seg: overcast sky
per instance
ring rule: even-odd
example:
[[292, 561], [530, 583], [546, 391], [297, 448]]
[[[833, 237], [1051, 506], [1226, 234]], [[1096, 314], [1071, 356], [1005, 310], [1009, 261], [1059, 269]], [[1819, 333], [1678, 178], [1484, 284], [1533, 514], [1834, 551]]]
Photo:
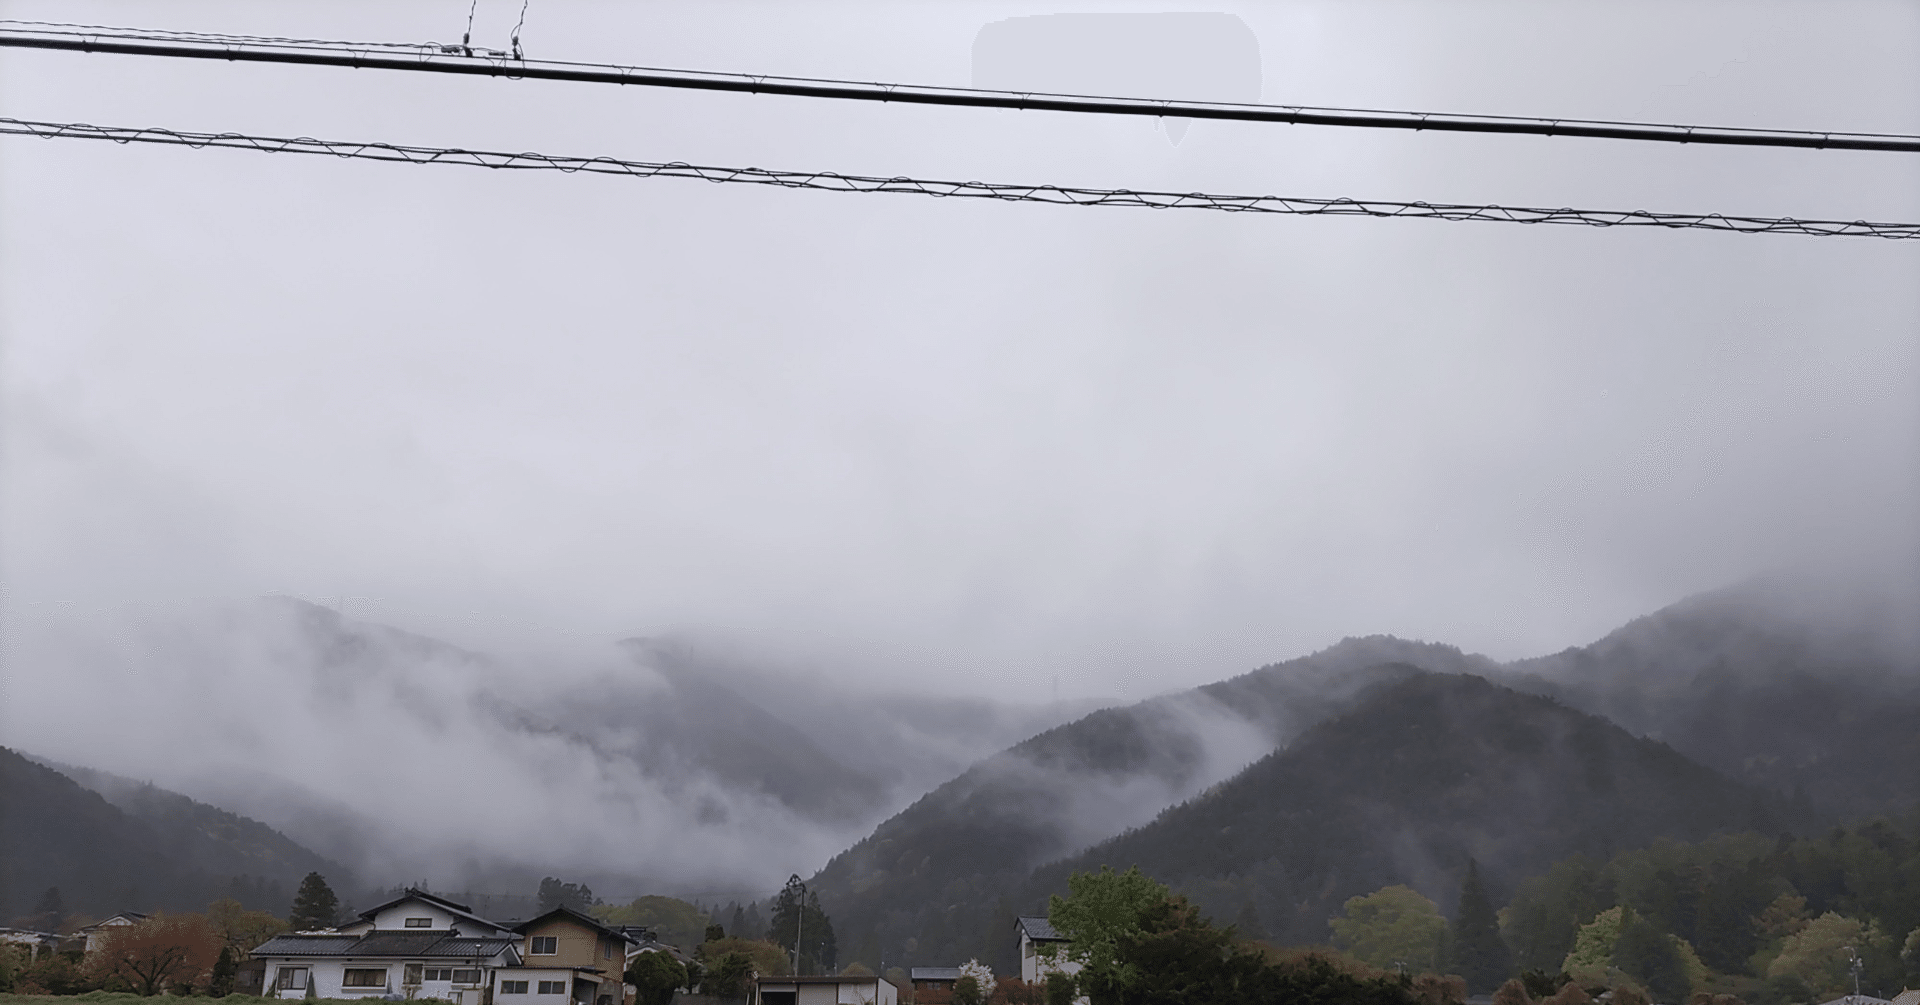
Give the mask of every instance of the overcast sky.
[[[11, 636], [56, 604], [109, 625], [133, 612], [276, 592], [340, 600], [347, 612], [486, 649], [677, 633], [877, 685], [1038, 700], [1052, 693], [1130, 698], [1213, 680], [1358, 634], [1395, 633], [1513, 659], [1585, 643], [1637, 614], [1785, 562], [1911, 546], [1920, 499], [1920, 242], [1064, 208], [463, 169], [0, 137], [0, 560]], [[0, 116], [992, 181], [1908, 221], [1920, 219], [1920, 157], [1198, 122], [1178, 138], [1152, 120], [891, 106], [378, 72], [0, 50]], [[1267, 3], [1228, 8], [1257, 42], [1259, 95], [1268, 102], [1920, 134], [1920, 8], [1908, 2], [1662, 3]], [[586, 3], [531, 0], [522, 39], [533, 57], [967, 86], [982, 28], [1019, 15], [1169, 10], [1172, 5]], [[0, 2], [3, 17], [327, 38], [452, 41], [468, 3], [60, 3]], [[1141, 87], [1171, 87], [1209, 65], [1185, 50], [1140, 70]], [[476, 40], [504, 47], [518, 3], [479, 0]]]

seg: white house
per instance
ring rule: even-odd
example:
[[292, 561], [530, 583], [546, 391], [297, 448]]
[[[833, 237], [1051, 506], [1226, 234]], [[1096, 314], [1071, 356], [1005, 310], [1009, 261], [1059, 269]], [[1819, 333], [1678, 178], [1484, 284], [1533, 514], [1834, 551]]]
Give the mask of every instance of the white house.
[[507, 928], [472, 914], [470, 908], [412, 889], [401, 897], [361, 914], [360, 918], [327, 933], [299, 933], [276, 936], [252, 951], [253, 957], [266, 965], [264, 995], [282, 998], [304, 998], [310, 990], [319, 998], [433, 997], [465, 1005], [481, 1005], [497, 971], [521, 965], [521, 938]]
[[898, 990], [891, 982], [876, 976], [780, 976], [759, 978], [756, 982], [754, 1005], [898, 1005]]
[[1042, 947], [1053, 947], [1056, 953], [1063, 951], [1069, 940], [1057, 932], [1045, 917], [1022, 917], [1017, 919], [1021, 965], [1021, 979], [1029, 984], [1043, 982], [1046, 974], [1056, 972], [1071, 975], [1079, 972], [1081, 964], [1066, 959], [1063, 953], [1051, 959], [1041, 955]]

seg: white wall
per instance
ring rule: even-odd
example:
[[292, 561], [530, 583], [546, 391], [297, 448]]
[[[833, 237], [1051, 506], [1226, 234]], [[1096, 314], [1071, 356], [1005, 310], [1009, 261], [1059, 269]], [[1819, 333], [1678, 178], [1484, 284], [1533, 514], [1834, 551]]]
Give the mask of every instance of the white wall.
[[[507, 960], [505, 953], [478, 964], [469, 964], [463, 961], [431, 961], [396, 959], [334, 959], [298, 960], [283, 958], [266, 958], [267, 969], [264, 994], [269, 997], [299, 999], [305, 996], [305, 989], [276, 990], [279, 969], [290, 967], [308, 967], [316, 998], [361, 998], [403, 993], [402, 986], [405, 966], [410, 963], [419, 963], [436, 968], [468, 969], [477, 967], [482, 971], [479, 985], [455, 985], [447, 981], [424, 982], [415, 997], [436, 997], [459, 1001], [457, 995], [465, 989], [467, 1002], [477, 1005], [480, 989], [492, 983]], [[383, 969], [387, 970], [385, 985], [374, 988], [343, 988], [344, 972], [348, 969]], [[565, 998], [546, 995], [545, 1005], [555, 1005]], [[541, 1005], [540, 996], [530, 995], [525, 1005]], [[516, 968], [503, 971], [514, 975], [522, 972]]]
[[[495, 992], [494, 1005], [565, 1005], [570, 1001], [572, 970], [563, 968], [550, 969], [521, 967], [496, 970], [493, 976]], [[529, 990], [524, 994], [504, 994], [499, 989], [499, 982], [506, 980], [526, 980]], [[565, 989], [562, 993], [542, 995], [538, 992], [540, 981], [560, 981]]]
[[[377, 913], [374, 918], [374, 928], [381, 930], [407, 930], [404, 923], [407, 918], [429, 918], [431, 923], [430, 929], [411, 929], [416, 931], [435, 930], [444, 931], [459, 920], [450, 913], [421, 901], [410, 900]], [[465, 928], [471, 929], [476, 927], [470, 921]], [[480, 934], [476, 932], [462, 930], [466, 934]]]

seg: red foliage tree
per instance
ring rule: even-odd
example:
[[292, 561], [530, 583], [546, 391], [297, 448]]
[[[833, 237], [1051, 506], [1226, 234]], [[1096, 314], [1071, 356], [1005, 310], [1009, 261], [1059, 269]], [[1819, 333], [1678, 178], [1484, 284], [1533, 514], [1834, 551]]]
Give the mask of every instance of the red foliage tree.
[[89, 975], [104, 983], [121, 983], [142, 996], [151, 996], [176, 985], [197, 985], [203, 981], [216, 960], [224, 941], [203, 915], [185, 914], [157, 917], [137, 925], [108, 929], [97, 951], [87, 958]]

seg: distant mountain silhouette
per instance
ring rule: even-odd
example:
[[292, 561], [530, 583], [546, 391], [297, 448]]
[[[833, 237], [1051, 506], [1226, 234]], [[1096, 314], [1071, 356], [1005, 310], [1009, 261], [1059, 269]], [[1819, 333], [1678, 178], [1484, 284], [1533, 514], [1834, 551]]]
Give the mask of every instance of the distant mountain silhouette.
[[301, 876], [318, 870], [340, 885], [351, 880], [346, 870], [260, 823], [147, 784], [89, 769], [56, 768], [0, 747], [0, 918], [11, 918], [31, 909], [45, 888], [57, 885], [69, 910], [100, 916], [122, 910], [200, 910], [217, 897], [233, 895], [249, 908], [284, 914]]

